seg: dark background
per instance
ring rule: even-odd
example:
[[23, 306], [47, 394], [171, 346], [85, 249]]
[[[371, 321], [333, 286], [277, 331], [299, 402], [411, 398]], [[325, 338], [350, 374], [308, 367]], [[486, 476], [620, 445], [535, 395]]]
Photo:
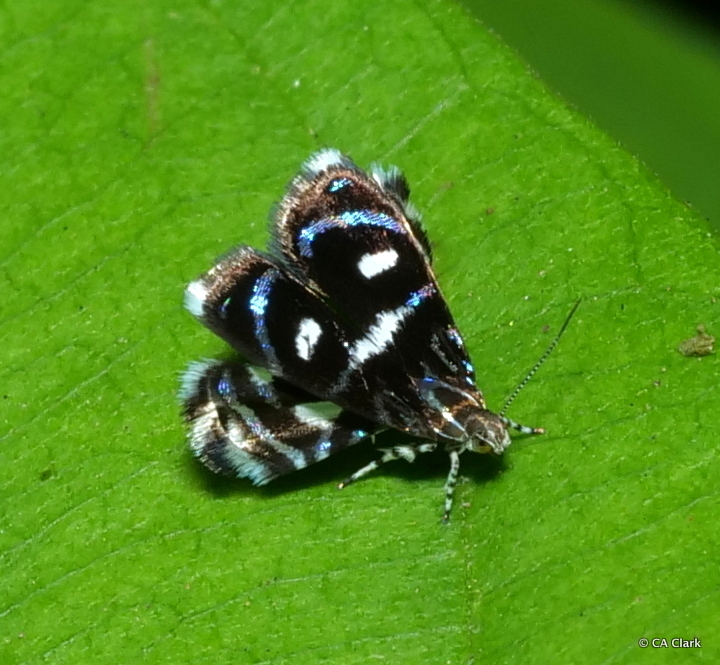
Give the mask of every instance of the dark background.
[[709, 222], [715, 232], [720, 231], [720, 21], [716, 3], [676, 2], [665, 0], [467, 0], [463, 1], [470, 11], [508, 43], [551, 88], [639, 158], [670, 188], [677, 198], [692, 205]]

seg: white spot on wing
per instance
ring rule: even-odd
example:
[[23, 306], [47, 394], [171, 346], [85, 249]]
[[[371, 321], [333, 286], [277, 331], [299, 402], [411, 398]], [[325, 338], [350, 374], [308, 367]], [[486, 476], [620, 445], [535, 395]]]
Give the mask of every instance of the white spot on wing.
[[309, 172], [314, 176], [323, 172], [332, 166], [347, 166], [347, 160], [338, 149], [331, 148], [327, 148], [314, 153], [304, 164], [304, 169]]
[[309, 318], [305, 318], [300, 321], [298, 332], [295, 339], [296, 349], [299, 357], [305, 361], [309, 360], [322, 333], [321, 326], [313, 319]]
[[204, 305], [207, 299], [208, 294], [208, 290], [202, 280], [197, 280], [190, 283], [186, 289], [184, 297], [184, 306], [191, 314], [197, 318], [202, 318], [204, 315]]
[[218, 366], [222, 362], [214, 360], [203, 360], [191, 362], [181, 377], [181, 387], [179, 393], [179, 397], [182, 402], [186, 401], [200, 392], [200, 384], [210, 369]]
[[267, 466], [251, 452], [245, 448], [252, 439], [252, 435], [245, 427], [245, 423], [241, 421], [230, 421], [226, 432], [228, 444], [224, 451], [225, 456], [228, 462], [236, 472], [238, 476], [248, 478], [256, 485], [265, 485], [271, 478]]
[[293, 408], [293, 412], [298, 421], [306, 425], [323, 429], [331, 429], [334, 427], [332, 420], [338, 416], [341, 411], [340, 407], [332, 403], [326, 402], [317, 402], [319, 403], [299, 404]]
[[399, 256], [395, 250], [390, 249], [371, 254], [365, 254], [358, 263], [358, 268], [363, 275], [368, 279], [388, 270], [396, 265]]
[[413, 310], [406, 306], [393, 311], [383, 312], [377, 315], [375, 324], [371, 326], [366, 335], [357, 341], [350, 350], [350, 363], [353, 368], [359, 367], [370, 357], [382, 353], [391, 342], [395, 334], [404, 320]]
[[370, 169], [370, 175], [380, 187], [387, 191], [389, 184], [403, 176], [401, 172], [397, 167], [393, 166], [385, 168], [378, 164], [371, 164]]
[[428, 283], [419, 290], [409, 294], [406, 304], [394, 310], [382, 312], [375, 317], [375, 323], [369, 328], [364, 336], [355, 341], [349, 349], [349, 362], [347, 367], [340, 375], [332, 390], [339, 391], [346, 389], [350, 374], [359, 368], [370, 357], [381, 354], [392, 342], [396, 334], [407, 318], [411, 316], [415, 310], [421, 303], [435, 294], [436, 290], [432, 283]]
[[208, 402], [204, 407], [203, 411], [192, 420], [189, 436], [189, 442], [191, 449], [196, 456], [201, 457], [204, 449], [208, 442], [215, 438], [214, 436], [213, 427], [218, 420], [218, 415], [214, 403]]

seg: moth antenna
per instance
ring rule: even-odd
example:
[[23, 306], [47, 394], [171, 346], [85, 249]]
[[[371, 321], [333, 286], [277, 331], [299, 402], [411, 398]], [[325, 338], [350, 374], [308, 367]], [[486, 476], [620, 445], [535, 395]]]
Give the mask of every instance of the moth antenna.
[[582, 299], [578, 299], [567, 316], [559, 331], [540, 358], [524, 378], [513, 391], [503, 406], [498, 415], [503, 417], [511, 404], [526, 385], [551, 354], [559, 342], [577, 309]]

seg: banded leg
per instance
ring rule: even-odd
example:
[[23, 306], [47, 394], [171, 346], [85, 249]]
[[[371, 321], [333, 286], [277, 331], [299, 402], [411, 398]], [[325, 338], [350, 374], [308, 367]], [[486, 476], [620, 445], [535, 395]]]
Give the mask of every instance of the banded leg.
[[404, 459], [409, 462], [413, 462], [419, 453], [420, 454], [434, 451], [437, 447], [437, 443], [424, 443], [416, 445], [406, 445], [383, 449], [378, 449], [384, 454], [381, 458], [370, 463], [358, 470], [338, 485], [338, 489], [343, 489], [352, 483], [376, 469], [381, 465], [387, 462], [399, 459]]
[[505, 416], [500, 416], [503, 423], [508, 427], [516, 430], [522, 433], [527, 434], [544, 434], [546, 429], [542, 428], [536, 428], [522, 425], [513, 421]]
[[445, 494], [444, 511], [442, 519], [442, 523], [446, 524], [449, 522], [450, 514], [452, 507], [454, 492], [457, 482], [459, 472], [460, 460], [459, 453], [456, 451], [449, 451], [451, 465], [445, 485]]

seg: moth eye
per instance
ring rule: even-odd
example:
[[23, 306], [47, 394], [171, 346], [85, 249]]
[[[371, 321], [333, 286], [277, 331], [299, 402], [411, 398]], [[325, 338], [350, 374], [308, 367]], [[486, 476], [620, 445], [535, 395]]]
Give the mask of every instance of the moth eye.
[[341, 190], [352, 185], [352, 182], [347, 178], [343, 177], [334, 179], [329, 183], [326, 189], [330, 193], [336, 193]]

